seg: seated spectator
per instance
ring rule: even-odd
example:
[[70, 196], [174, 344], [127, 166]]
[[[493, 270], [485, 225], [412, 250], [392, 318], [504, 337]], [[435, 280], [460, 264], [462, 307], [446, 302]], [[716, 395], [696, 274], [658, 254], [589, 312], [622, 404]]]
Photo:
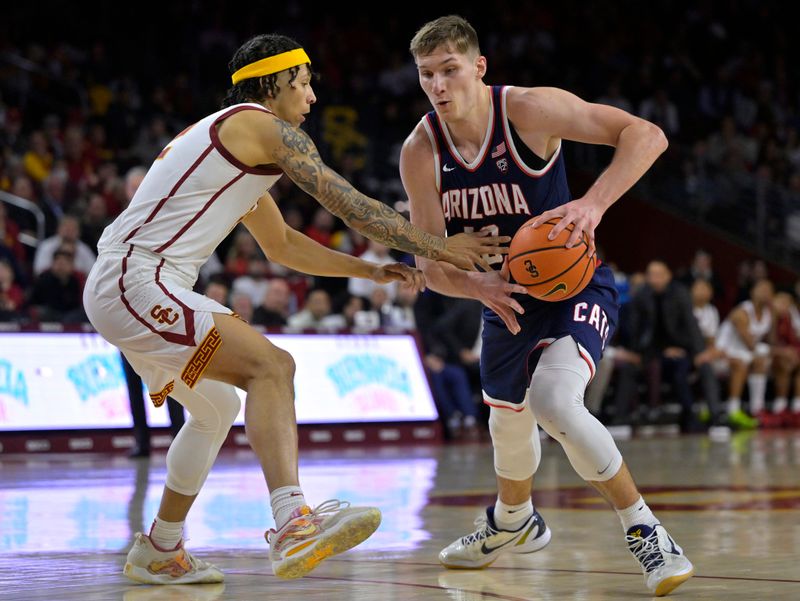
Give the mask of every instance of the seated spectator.
[[[360, 296], [365, 299], [369, 299], [373, 291], [376, 287], [382, 287], [386, 289], [389, 299], [393, 300], [396, 295], [397, 284], [395, 282], [383, 285], [375, 283], [371, 280], [363, 278], [349, 278], [348, 285], [348, 292], [353, 295]], [[359, 256], [363, 260], [375, 263], [380, 265], [384, 265], [396, 262], [394, 258], [390, 255], [390, 249], [381, 243], [370, 240], [368, 244], [368, 250]]]
[[241, 292], [233, 292], [230, 297], [230, 307], [235, 314], [247, 323], [252, 323], [254, 309], [252, 301], [249, 295]]
[[54, 158], [48, 147], [47, 140], [42, 131], [37, 130], [31, 133], [29, 140], [29, 148], [23, 157], [23, 164], [26, 174], [36, 182], [41, 183], [47, 178], [53, 165]]
[[[350, 295], [346, 293], [339, 298], [338, 304], [338, 310], [334, 313], [322, 319], [320, 329], [331, 332], [344, 331], [350, 331], [357, 332], [374, 330], [373, 324], [369, 323], [367, 327], [363, 331], [364, 325], [365, 303], [361, 297]], [[373, 316], [366, 316], [369, 321], [373, 321]]]
[[331, 304], [330, 297], [325, 290], [315, 289], [308, 294], [304, 308], [296, 314], [288, 318], [287, 325], [290, 329], [298, 331], [307, 330], [319, 329], [322, 323], [323, 319], [331, 314]]
[[23, 317], [21, 309], [24, 302], [24, 294], [22, 288], [15, 283], [14, 271], [10, 263], [6, 260], [0, 259], [0, 321], [6, 322], [11, 321], [17, 321]]
[[[792, 296], [784, 291], [776, 294], [773, 303], [775, 322], [772, 354], [775, 391], [771, 412], [766, 412], [760, 419], [763, 425], [769, 427], [800, 427], [800, 326], [800, 313]], [[789, 401], [790, 390], [794, 394], [790, 406]]]
[[75, 256], [71, 249], [64, 247], [55, 251], [51, 267], [39, 275], [34, 282], [32, 291], [28, 304], [35, 312], [35, 317], [40, 321], [49, 321], [67, 323], [79, 323], [87, 321], [82, 304], [82, 282], [77, 274], [74, 266]]
[[[758, 423], [751, 415], [757, 415], [764, 409], [770, 351], [767, 338], [772, 328], [772, 305], [774, 293], [772, 282], [763, 278], [754, 284], [750, 292], [750, 300], [743, 302], [734, 308], [722, 324], [715, 345], [724, 351], [729, 361], [730, 376], [727, 406], [728, 418], [732, 427], [740, 429], [751, 429], [757, 427]], [[746, 381], [748, 383], [751, 416], [742, 409], [741, 398]]]
[[719, 278], [713, 268], [713, 259], [711, 254], [699, 248], [695, 253], [690, 266], [676, 279], [682, 283], [687, 289], [691, 289], [695, 281], [699, 279], [704, 280], [710, 284], [712, 288], [713, 297], [717, 303], [722, 301], [724, 297], [725, 291]]
[[305, 229], [303, 233], [320, 244], [332, 249], [332, 238], [335, 222], [335, 218], [330, 212], [325, 209], [320, 207], [314, 212], [312, 221]]
[[230, 290], [230, 287], [226, 278], [219, 276], [212, 276], [209, 280], [205, 287], [204, 295], [224, 306], [228, 307]]
[[108, 215], [106, 202], [102, 195], [95, 193], [90, 195], [81, 223], [81, 241], [85, 243], [91, 250], [96, 251], [98, 242], [105, 228], [110, 222]]
[[414, 308], [418, 298], [418, 293], [414, 288], [407, 284], [401, 283], [398, 287], [394, 303], [388, 312], [386, 324], [386, 328], [392, 330], [412, 331], [416, 329], [416, 324]]
[[19, 240], [19, 236], [20, 230], [18, 225], [8, 214], [5, 203], [0, 202], [0, 246], [6, 249], [9, 255], [13, 256], [15, 274], [19, 272], [20, 266], [25, 264], [26, 258], [25, 250]]
[[268, 281], [268, 285], [261, 304], [254, 310], [252, 324], [261, 325], [267, 327], [281, 327], [287, 325], [287, 320], [290, 314], [291, 292], [288, 284], [285, 279], [279, 278], [274, 278]]
[[265, 259], [257, 243], [248, 230], [241, 228], [236, 233], [233, 242], [227, 254], [225, 261], [225, 270], [227, 274], [233, 277], [243, 276], [249, 273], [251, 262], [255, 260], [259, 260], [264, 261]]
[[704, 349], [695, 356], [694, 363], [697, 370], [704, 398], [709, 408], [711, 424], [719, 427], [727, 425], [727, 417], [721, 405], [719, 384], [714, 367], [726, 362], [725, 353], [716, 346], [716, 339], [719, 329], [719, 312], [712, 303], [714, 293], [711, 283], [704, 279], [696, 279], [692, 285], [691, 292], [693, 312], [704, 343]]
[[54, 255], [57, 250], [66, 245], [71, 245], [75, 247], [74, 262], [74, 269], [84, 275], [88, 274], [96, 259], [95, 254], [89, 246], [80, 240], [80, 222], [78, 217], [73, 215], [64, 215], [59, 223], [56, 235], [41, 241], [37, 247], [33, 266], [35, 275], [40, 275], [51, 267], [54, 261]]
[[[646, 285], [636, 294], [631, 302], [630, 328], [631, 350], [640, 355], [647, 375], [648, 384], [650, 416], [652, 421], [659, 421], [660, 415], [662, 374], [670, 376], [674, 392], [682, 408], [680, 423], [682, 431], [691, 431], [698, 428], [693, 412], [693, 398], [689, 383], [689, 375], [694, 357], [704, 349], [701, 335], [692, 311], [692, 304], [688, 293], [680, 283], [673, 281], [671, 272], [665, 263], [653, 260], [646, 269]], [[630, 372], [623, 372], [630, 378]]]

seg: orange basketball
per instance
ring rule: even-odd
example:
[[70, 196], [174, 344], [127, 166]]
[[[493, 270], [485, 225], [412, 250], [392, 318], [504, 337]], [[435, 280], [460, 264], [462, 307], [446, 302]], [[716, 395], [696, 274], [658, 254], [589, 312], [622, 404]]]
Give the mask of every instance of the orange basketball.
[[526, 287], [530, 295], [540, 300], [555, 302], [570, 298], [579, 293], [590, 281], [595, 271], [596, 261], [594, 253], [590, 254], [588, 238], [584, 232], [581, 240], [571, 248], [566, 248], [565, 244], [574, 228], [573, 224], [568, 225], [554, 240], [548, 240], [548, 234], [560, 219], [551, 219], [535, 230], [532, 226], [534, 219], [530, 219], [515, 233], [509, 248], [509, 270], [517, 283]]

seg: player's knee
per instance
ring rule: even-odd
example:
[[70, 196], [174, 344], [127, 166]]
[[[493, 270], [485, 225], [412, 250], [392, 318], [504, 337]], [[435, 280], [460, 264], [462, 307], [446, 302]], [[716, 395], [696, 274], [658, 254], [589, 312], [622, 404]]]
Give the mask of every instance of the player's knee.
[[568, 367], [562, 369], [551, 367], [546, 369], [537, 369], [531, 381], [530, 407], [538, 422], [546, 432], [557, 439], [575, 413], [583, 409], [583, 396], [585, 388], [585, 381], [580, 375]]
[[270, 348], [266, 347], [263, 351], [250, 358], [245, 369], [246, 373], [246, 377], [249, 381], [267, 379], [276, 382], [291, 382], [294, 378], [296, 366], [291, 354], [281, 349], [274, 347]]

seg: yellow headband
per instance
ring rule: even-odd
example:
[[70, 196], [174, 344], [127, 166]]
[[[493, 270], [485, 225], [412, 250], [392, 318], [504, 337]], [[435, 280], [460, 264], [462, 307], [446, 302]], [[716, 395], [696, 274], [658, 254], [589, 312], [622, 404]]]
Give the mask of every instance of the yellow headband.
[[234, 85], [240, 81], [251, 78], [259, 77], [275, 73], [310, 62], [310, 60], [303, 48], [296, 49], [262, 59], [241, 68], [232, 75], [232, 81]]

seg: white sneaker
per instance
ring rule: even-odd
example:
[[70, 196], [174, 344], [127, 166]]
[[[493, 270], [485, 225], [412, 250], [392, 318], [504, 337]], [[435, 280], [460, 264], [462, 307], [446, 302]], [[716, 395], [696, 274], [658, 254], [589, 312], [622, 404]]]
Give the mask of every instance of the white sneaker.
[[178, 548], [172, 551], [161, 551], [154, 546], [149, 536], [142, 533], [136, 533], [134, 544], [128, 554], [123, 573], [132, 580], [147, 584], [194, 584], [217, 583], [224, 581], [224, 575], [217, 567], [195, 557], [183, 548], [183, 540]]
[[645, 525], [637, 525], [630, 528], [627, 533], [626, 540], [630, 551], [641, 565], [647, 588], [657, 596], [665, 596], [693, 575], [693, 566], [683, 553], [682, 549], [678, 546], [660, 523], [651, 528]]
[[290, 579], [304, 576], [326, 558], [349, 550], [367, 539], [379, 527], [381, 520], [381, 512], [375, 507], [350, 507], [348, 502], [329, 500], [312, 509], [308, 506], [304, 506], [294, 511], [289, 521], [278, 530], [271, 530], [264, 534], [270, 546], [270, 556], [274, 573], [277, 577]]
[[439, 560], [445, 567], [453, 569], [479, 569], [487, 567], [492, 563], [504, 552], [519, 554], [531, 553], [540, 550], [550, 542], [551, 532], [536, 509], [529, 518], [519, 529], [512, 531], [499, 529], [494, 522], [494, 506], [489, 506], [484, 514], [475, 519], [476, 531], [455, 541], [439, 553]]

